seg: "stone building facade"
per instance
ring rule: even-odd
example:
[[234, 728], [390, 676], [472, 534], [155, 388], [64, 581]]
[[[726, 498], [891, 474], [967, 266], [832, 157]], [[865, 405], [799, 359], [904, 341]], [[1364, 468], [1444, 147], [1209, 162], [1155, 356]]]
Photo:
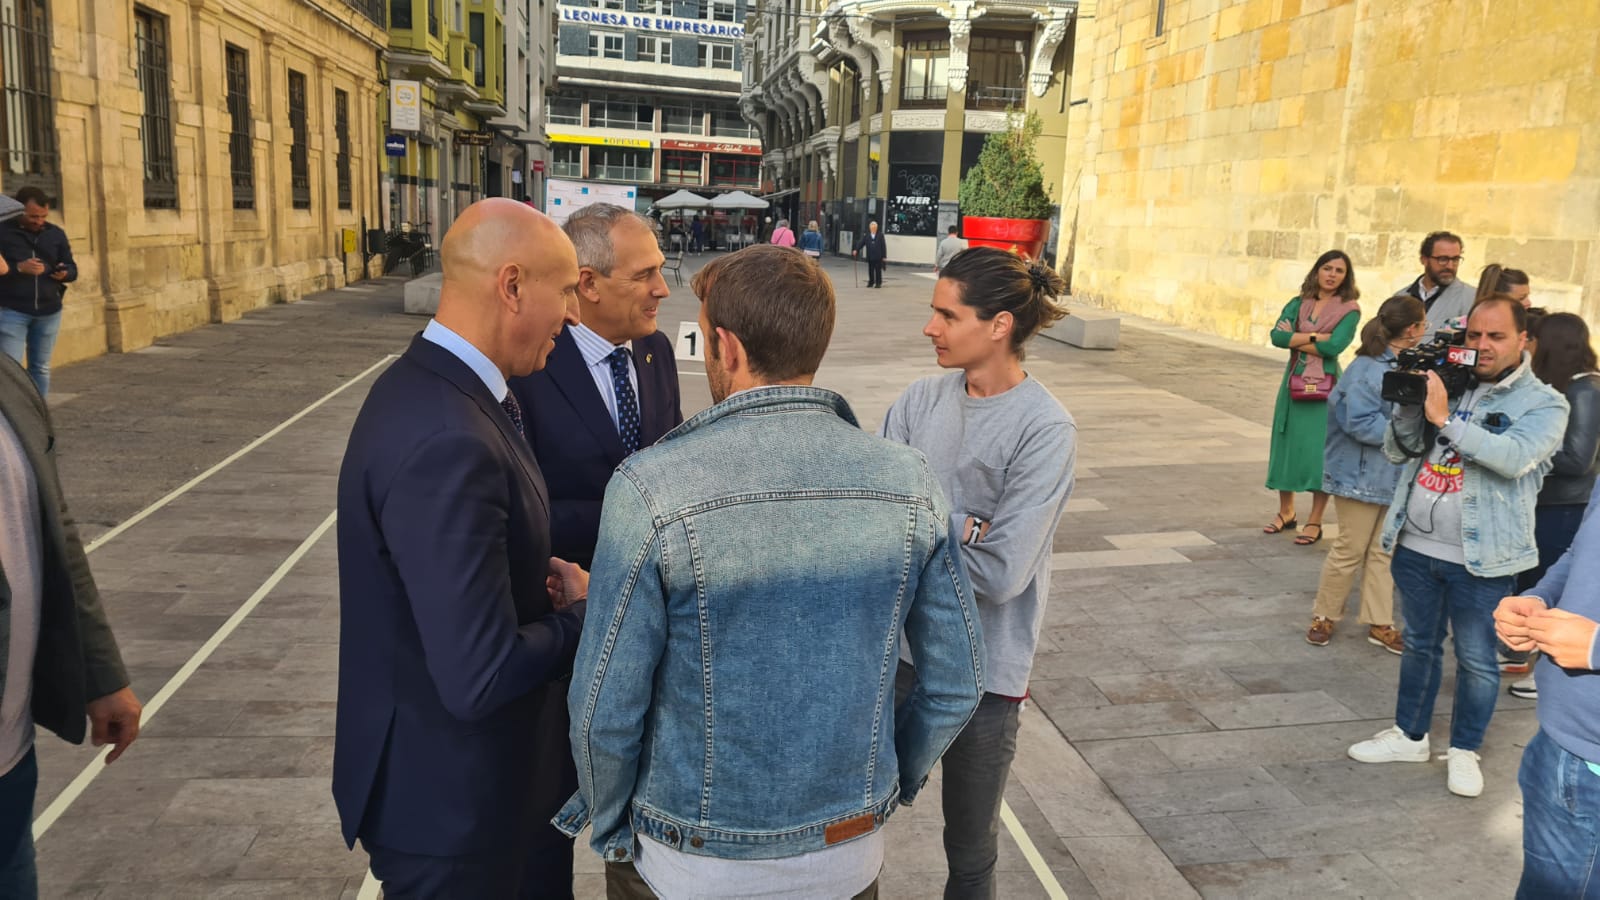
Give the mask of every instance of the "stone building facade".
[[1045, 127], [1038, 147], [1051, 197], [1062, 197], [1061, 171], [1067, 156], [1069, 40], [1079, 3], [1069, 0], [762, 0], [747, 32], [743, 115], [761, 130], [765, 151], [763, 166], [784, 214], [800, 223], [818, 219], [829, 246], [845, 250], [871, 219], [881, 222], [891, 260], [933, 262], [937, 240], [958, 218], [957, 202], [961, 175], [975, 163], [986, 135], [1008, 127], [1007, 109], [1038, 113]]
[[56, 360], [58, 364], [110, 351], [138, 350], [160, 337], [364, 277], [359, 229], [377, 213], [378, 98], [377, 61], [386, 43], [379, 0], [141, 0], [137, 3], [100, 0], [0, 0], [0, 51], [7, 59], [0, 87], [6, 128], [0, 131], [0, 188], [9, 193], [34, 183], [58, 200], [51, 218], [68, 232], [81, 273], [67, 294]]
[[1449, 229], [1466, 238], [1462, 277], [1475, 283], [1481, 267], [1495, 261], [1528, 271], [1537, 304], [1600, 318], [1600, 6], [1588, 0], [1446, 2], [1423, 0], [1083, 0], [1076, 32], [1070, 148], [1063, 181], [1076, 187], [1065, 200], [1059, 261], [1070, 271], [1075, 294], [1115, 308], [1238, 339], [1261, 341], [1319, 252], [1336, 246], [1351, 254], [1368, 310], [1417, 276], [1420, 239], [1434, 229]]

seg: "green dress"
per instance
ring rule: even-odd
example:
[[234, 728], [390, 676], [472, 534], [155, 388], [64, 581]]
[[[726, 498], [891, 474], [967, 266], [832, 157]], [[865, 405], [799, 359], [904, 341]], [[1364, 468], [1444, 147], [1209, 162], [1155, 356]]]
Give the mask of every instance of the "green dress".
[[[1301, 492], [1322, 490], [1323, 458], [1327, 424], [1326, 402], [1290, 400], [1288, 386], [1291, 371], [1286, 364], [1276, 401], [1270, 446], [1269, 465], [1266, 486], [1269, 490]], [[1324, 369], [1337, 375], [1341, 371], [1336, 357], [1346, 349], [1355, 336], [1360, 317], [1358, 310], [1351, 310], [1331, 329], [1318, 328], [1319, 332], [1331, 334], [1330, 340], [1318, 342], [1318, 349], [1324, 353]], [[1275, 327], [1271, 334], [1273, 345], [1287, 350], [1300, 315], [1301, 298], [1296, 297], [1284, 307], [1279, 322], [1288, 321], [1288, 327]], [[1292, 372], [1302, 373], [1305, 366], [1304, 355], [1291, 352], [1291, 359], [1301, 359]]]

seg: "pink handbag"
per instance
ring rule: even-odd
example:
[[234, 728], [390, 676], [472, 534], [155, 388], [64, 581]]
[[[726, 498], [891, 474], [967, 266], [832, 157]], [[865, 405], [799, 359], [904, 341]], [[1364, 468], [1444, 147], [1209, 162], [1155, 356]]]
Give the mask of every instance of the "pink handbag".
[[[1289, 395], [1292, 400], [1301, 401], [1327, 401], [1337, 381], [1336, 374], [1325, 371], [1319, 374], [1289, 374]], [[1308, 370], [1312, 367], [1308, 365]]]

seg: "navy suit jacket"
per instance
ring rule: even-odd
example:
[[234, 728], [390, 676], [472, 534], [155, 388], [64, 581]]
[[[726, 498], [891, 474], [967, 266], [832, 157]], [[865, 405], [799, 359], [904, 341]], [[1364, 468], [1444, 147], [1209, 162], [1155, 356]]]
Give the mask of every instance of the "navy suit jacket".
[[[553, 556], [590, 568], [597, 540], [602, 502], [610, 477], [626, 455], [615, 425], [568, 329], [562, 329], [545, 369], [509, 382], [523, 409], [528, 439], [550, 488]], [[683, 421], [678, 376], [671, 341], [661, 331], [634, 342], [633, 358], [637, 377], [641, 424], [641, 448], [651, 445]]]
[[881, 261], [886, 258], [887, 252], [885, 235], [880, 231], [876, 236], [866, 231], [858, 238], [856, 249], [865, 251], [864, 256], [869, 261]]
[[338, 542], [341, 621], [339, 682], [333, 789], [347, 844], [359, 839], [395, 851], [440, 857], [513, 850], [559, 809], [567, 782], [550, 772], [571, 755], [565, 731], [540, 721], [552, 707], [564, 709], [564, 686], [554, 681], [570, 671], [586, 604], [555, 613], [548, 595], [549, 519], [545, 484], [528, 447], [478, 376], [450, 352], [418, 336], [400, 359], [376, 380], [352, 429], [338, 484]]

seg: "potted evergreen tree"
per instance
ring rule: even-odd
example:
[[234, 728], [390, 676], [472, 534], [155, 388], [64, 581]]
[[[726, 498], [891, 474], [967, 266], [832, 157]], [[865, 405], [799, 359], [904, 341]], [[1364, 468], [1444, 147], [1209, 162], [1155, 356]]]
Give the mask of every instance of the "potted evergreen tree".
[[1036, 114], [1012, 111], [1010, 128], [987, 136], [978, 161], [962, 180], [959, 191], [959, 204], [963, 219], [963, 235], [971, 245], [999, 247], [1033, 259], [1038, 257], [1048, 236], [1049, 220], [1055, 208], [1044, 186], [1042, 167], [1035, 154], [1035, 145], [1042, 132], [1042, 122]]

